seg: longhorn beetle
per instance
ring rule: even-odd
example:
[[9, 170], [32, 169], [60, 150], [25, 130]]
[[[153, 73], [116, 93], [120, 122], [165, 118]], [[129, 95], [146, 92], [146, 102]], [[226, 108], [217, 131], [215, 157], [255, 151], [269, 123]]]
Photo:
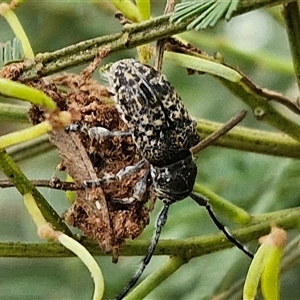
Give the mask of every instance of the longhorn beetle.
[[151, 67], [144, 65], [132, 59], [126, 59], [113, 63], [107, 75], [111, 89], [119, 114], [128, 126], [128, 132], [111, 132], [106, 129], [99, 127], [92, 128], [88, 131], [91, 136], [100, 138], [122, 134], [130, 134], [143, 158], [137, 165], [128, 167], [120, 171], [115, 175], [108, 175], [101, 179], [94, 181], [84, 181], [85, 186], [89, 187], [101, 185], [104, 181], [121, 179], [137, 171], [145, 165], [149, 163], [149, 169], [136, 185], [132, 197], [118, 200], [123, 203], [129, 203], [139, 198], [145, 191], [149, 184], [155, 195], [163, 201], [163, 207], [157, 218], [155, 231], [146, 255], [137, 271], [128, 284], [115, 299], [121, 299], [130, 291], [139, 279], [150, 260], [160, 237], [161, 231], [166, 222], [170, 205], [189, 196], [200, 205], [205, 207], [214, 222], [230, 241], [252, 258], [253, 254], [246, 249], [240, 242], [236, 240], [218, 220], [214, 214], [208, 202], [204, 197], [192, 192], [197, 172], [197, 167], [191, 152], [190, 148], [199, 143], [200, 138], [196, 130], [196, 122], [191, 119], [178, 94], [164, 76]]

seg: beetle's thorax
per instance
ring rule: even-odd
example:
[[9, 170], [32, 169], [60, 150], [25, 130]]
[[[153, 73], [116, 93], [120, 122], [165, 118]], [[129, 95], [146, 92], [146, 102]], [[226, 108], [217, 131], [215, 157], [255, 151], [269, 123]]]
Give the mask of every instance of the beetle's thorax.
[[197, 173], [197, 167], [195, 162], [191, 154], [184, 159], [178, 161], [169, 165], [161, 167], [150, 165], [150, 171], [152, 179], [152, 183], [153, 189], [155, 193], [159, 198], [168, 200], [171, 202], [175, 202], [183, 199], [187, 197], [192, 191], [195, 180]]

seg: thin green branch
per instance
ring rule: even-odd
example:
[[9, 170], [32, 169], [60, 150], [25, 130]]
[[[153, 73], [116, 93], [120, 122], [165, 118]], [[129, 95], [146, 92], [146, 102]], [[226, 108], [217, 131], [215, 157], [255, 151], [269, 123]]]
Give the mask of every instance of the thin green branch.
[[0, 120], [3, 121], [11, 121], [23, 123], [28, 123], [29, 119], [28, 121], [27, 111], [28, 113], [28, 107], [23, 106], [19, 105], [9, 104], [4, 103], [0, 103]]
[[[263, 154], [295, 158], [300, 158], [300, 143], [288, 136], [280, 133], [276, 133], [252, 129], [240, 126], [237, 126], [216, 141], [212, 146], [218, 146], [236, 149]], [[213, 122], [202, 119], [198, 119], [197, 129], [201, 137], [204, 138], [219, 129], [223, 124], [219, 123]]]
[[[218, 146], [236, 149], [245, 151], [278, 156], [294, 158], [300, 158], [300, 145], [298, 142], [286, 135], [259, 130], [252, 129], [240, 126], [237, 126], [213, 143], [213, 146]], [[33, 141], [11, 147], [8, 151], [15, 161], [34, 156], [45, 151], [49, 151], [54, 148], [48, 141], [48, 136], [44, 136]], [[21, 120], [27, 120], [27, 109], [18, 105], [0, 104], [0, 116], [5, 115], [6, 107], [11, 111], [11, 115], [8, 115], [8, 121], [13, 121], [16, 116]], [[223, 124], [202, 119], [197, 119], [197, 129], [201, 137], [204, 138], [216, 131], [220, 129]], [[36, 148], [38, 146], [41, 148]]]
[[177, 256], [172, 256], [170, 259], [157, 270], [150, 275], [142, 282], [126, 297], [123, 299], [130, 300], [139, 299], [143, 299], [153, 290], [165, 280], [169, 277], [180, 268], [183, 264], [187, 263], [187, 260]]
[[213, 35], [203, 32], [199, 33], [194, 31], [188, 31], [190, 32], [185, 32], [178, 35], [179, 39], [183, 39], [194, 45], [201, 45], [201, 48], [217, 49], [217, 51], [221, 53], [226, 52], [226, 55], [231, 55], [240, 59], [242, 59], [245, 64], [253, 65], [257, 66], [257, 68], [275, 72], [278, 74], [281, 74], [285, 76], [290, 76], [294, 75], [294, 70], [293, 65], [291, 61], [284, 57], [276, 56], [270, 52], [264, 52], [260, 49], [259, 53], [250, 51], [236, 49], [233, 44], [220, 35]]
[[201, 194], [205, 196], [209, 199], [209, 203], [216, 209], [229, 218], [229, 219], [238, 224], [249, 224], [251, 221], [251, 215], [241, 208], [235, 205], [221, 197], [202, 185], [196, 183], [193, 190], [196, 192]]
[[165, 53], [165, 60], [178, 65], [195, 71], [207, 73], [218, 78], [230, 81], [236, 83], [237, 87], [235, 87], [246, 91], [251, 90], [254, 96], [259, 96], [265, 99], [265, 101], [273, 101], [281, 104], [300, 116], [300, 108], [299, 104], [279, 93], [265, 88], [262, 88], [256, 84], [248, 77], [235, 67], [226, 64], [220, 54], [215, 57], [207, 54], [185, 42], [180, 41], [170, 37], [167, 47], [169, 51]]
[[[281, 264], [281, 273], [284, 274], [297, 264], [299, 264], [300, 254], [299, 246], [298, 248], [297, 246], [299, 243], [299, 237], [298, 237], [293, 240], [285, 247], [284, 251], [284, 255]], [[227, 289], [221, 293], [216, 295], [215, 294], [215, 298], [220, 300], [235, 299], [241, 299], [242, 297], [242, 293], [245, 280], [243, 277], [242, 279], [241, 279], [237, 281]]]
[[95, 288], [94, 289], [93, 300], [98, 300], [102, 299], [104, 292], [104, 279], [100, 268], [93, 256], [89, 253], [87, 249], [74, 239], [63, 233], [58, 231], [54, 231], [52, 227], [47, 224], [39, 228], [39, 234], [43, 237], [47, 239], [51, 238], [56, 240], [62, 244], [66, 248], [73, 252], [82, 262], [87, 268], [90, 272], [91, 276], [93, 279]]
[[[44, 106], [46, 108], [50, 111], [54, 111], [57, 107], [56, 104], [51, 97], [50, 97], [40, 90], [37, 89], [26, 85], [21, 83], [16, 82], [5, 78], [0, 78], [0, 94], [4, 95], [4, 96], [16, 98], [25, 101], [27, 101], [33, 104], [40, 105]], [[1, 77], [1, 72], [0, 75]]]
[[[240, 72], [222, 62], [219, 61], [206, 55], [200, 54], [196, 51], [186, 49], [187, 54], [171, 52], [166, 52], [164, 58], [168, 61], [177, 65], [197, 71], [205, 72], [215, 77], [233, 93], [237, 96], [251, 108], [256, 119], [264, 122], [278, 129], [299, 141], [300, 141], [300, 126], [285, 116], [273, 106], [270, 100], [273, 100], [284, 105], [293, 111], [299, 114], [300, 110], [296, 104], [278, 93], [261, 88]], [[170, 45], [175, 49], [184, 49], [185, 45], [179, 45], [176, 46]]]
[[[50, 53], [38, 54], [34, 61], [30, 61], [26, 62], [25, 67], [22, 74], [16, 79], [20, 81], [30, 81], [45, 76], [73, 67], [92, 61], [99, 52], [99, 47], [107, 47], [112, 52], [131, 48], [167, 37], [185, 31], [187, 26], [192, 20], [192, 18], [178, 24], [174, 24], [169, 21], [171, 13], [148, 21], [143, 22], [124, 27], [123, 32], [96, 38], [78, 43]], [[277, 5], [290, 2], [292, 0], [241, 0], [235, 15], [239, 15], [258, 8]]]
[[283, 14], [286, 24], [286, 28], [290, 45], [291, 52], [293, 60], [295, 74], [298, 85], [298, 89], [300, 90], [300, 30], [299, 32], [300, 24], [300, 18], [299, 5], [297, 1], [283, 5]]
[[287, 117], [281, 114], [271, 103], [271, 102], [259, 93], [257, 91], [253, 85], [254, 84], [245, 77], [244, 77], [242, 81], [237, 84], [219, 77], [217, 79], [221, 81], [231, 92], [237, 96], [251, 108], [256, 119], [274, 127], [300, 142], [300, 126]]
[[44, 154], [54, 149], [54, 145], [49, 142], [49, 138], [48, 135], [44, 135], [24, 143], [19, 144], [12, 146], [7, 149], [7, 152], [12, 158], [15, 162], [21, 161], [29, 158], [33, 158], [38, 156], [39, 155]]
[[[176, 255], [188, 259], [218, 251], [224, 249], [233, 247], [232, 243], [226, 239], [222, 233], [216, 233], [218, 234], [208, 235], [179, 240], [160, 240], [155, 251], [155, 255]], [[300, 217], [300, 208], [293, 208], [274, 212], [258, 215], [252, 217], [251, 225], [236, 230], [232, 230], [232, 234], [239, 240], [245, 243], [257, 239], [261, 236], [269, 233], [271, 224], [275, 224], [285, 230], [298, 228]], [[8, 242], [6, 243], [0, 243], [0, 257], [69, 257], [74, 255], [60, 245], [53, 243], [16, 243]], [[140, 240], [132, 241], [128, 240], [121, 251], [121, 255], [126, 256], [144, 256], [149, 245], [149, 240]], [[95, 241], [86, 240], [82, 240], [82, 244], [94, 255], [110, 255], [104, 254]]]
[[37, 203], [38, 206], [46, 220], [52, 224], [55, 229], [65, 232], [67, 234], [72, 235], [70, 231], [59, 216], [42, 195], [38, 191], [26, 176], [22, 173], [21, 169], [17, 166], [10, 156], [3, 150], [0, 149], [0, 169], [11, 181], [22, 195], [28, 194], [28, 193], [32, 194]]
[[3, 149], [10, 147], [10, 146], [29, 141], [35, 138], [39, 137], [52, 130], [52, 127], [49, 121], [44, 121], [38, 124], [18, 131], [12, 132], [2, 136], [0, 136], [0, 148]]
[[27, 36], [23, 28], [12, 7], [6, 3], [1, 3], [0, 6], [0, 13], [6, 20], [10, 26], [16, 36], [20, 39], [24, 53], [25, 57], [29, 59], [33, 59], [34, 58], [34, 54]]
[[141, 16], [138, 8], [134, 3], [130, 1], [114, 0], [110, 0], [117, 10], [123, 14], [125, 18], [133, 22], [140, 22], [141, 20]]

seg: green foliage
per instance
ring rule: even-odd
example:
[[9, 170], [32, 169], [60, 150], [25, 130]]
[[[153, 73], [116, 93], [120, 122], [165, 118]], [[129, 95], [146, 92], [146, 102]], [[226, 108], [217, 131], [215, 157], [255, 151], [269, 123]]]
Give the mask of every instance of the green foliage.
[[4, 43], [4, 44], [0, 46], [0, 69], [6, 64], [20, 61], [24, 59], [24, 53], [21, 42], [18, 38], [14, 38], [12, 41], [8, 41]]
[[193, 17], [196, 17], [189, 24], [187, 27], [188, 30], [192, 29], [199, 30], [215, 26], [218, 21], [224, 16], [226, 20], [230, 20], [234, 11], [236, 10], [240, 0], [230, 0], [226, 1], [220, 0], [211, 0], [207, 1], [199, 0], [195, 0], [191, 1], [189, 0], [187, 1], [183, 1], [175, 6], [175, 10], [170, 19], [172, 21], [179, 23]]

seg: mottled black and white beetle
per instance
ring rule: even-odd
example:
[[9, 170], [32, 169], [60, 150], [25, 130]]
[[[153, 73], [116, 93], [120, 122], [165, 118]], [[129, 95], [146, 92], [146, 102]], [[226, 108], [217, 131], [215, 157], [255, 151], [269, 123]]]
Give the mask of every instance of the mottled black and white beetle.
[[138, 149], [141, 153], [144, 159], [150, 163], [150, 172], [152, 180], [153, 188], [157, 196], [165, 202], [173, 202], [184, 199], [191, 193], [195, 180], [197, 168], [190, 151], [191, 147], [196, 145], [200, 140], [195, 128], [196, 124], [189, 116], [181, 101], [179, 96], [164, 76], [160, 74], [155, 70], [132, 59], [128, 59], [114, 63], [111, 67], [108, 76], [116, 104], [121, 117], [126, 123]]
[[110, 174], [96, 181], [86, 181], [85, 185], [89, 187], [101, 184], [106, 181], [123, 178], [137, 171], [147, 163], [150, 165], [149, 169], [137, 184], [131, 198], [120, 199], [120, 202], [127, 203], [134, 201], [143, 195], [150, 180], [153, 193], [162, 200], [164, 205], [156, 221], [156, 228], [147, 253], [135, 275], [124, 289], [115, 299], [122, 299], [137, 282], [151, 258], [159, 239], [162, 228], [166, 222], [169, 208], [171, 204], [190, 196], [199, 204], [207, 209], [214, 222], [226, 237], [249, 256], [254, 256], [243, 245], [233, 238], [227, 230], [217, 219], [212, 211], [207, 199], [192, 192], [197, 172], [197, 166], [189, 149], [199, 143], [200, 138], [196, 130], [196, 123], [191, 119], [178, 94], [164, 76], [151, 67], [144, 65], [132, 59], [124, 59], [113, 64], [110, 68], [108, 75], [111, 90], [120, 116], [127, 123], [129, 133], [110, 132], [106, 129], [97, 127], [89, 129], [89, 134], [93, 137], [114, 136], [120, 134], [130, 134], [143, 158], [137, 165], [125, 168], [114, 175]]

